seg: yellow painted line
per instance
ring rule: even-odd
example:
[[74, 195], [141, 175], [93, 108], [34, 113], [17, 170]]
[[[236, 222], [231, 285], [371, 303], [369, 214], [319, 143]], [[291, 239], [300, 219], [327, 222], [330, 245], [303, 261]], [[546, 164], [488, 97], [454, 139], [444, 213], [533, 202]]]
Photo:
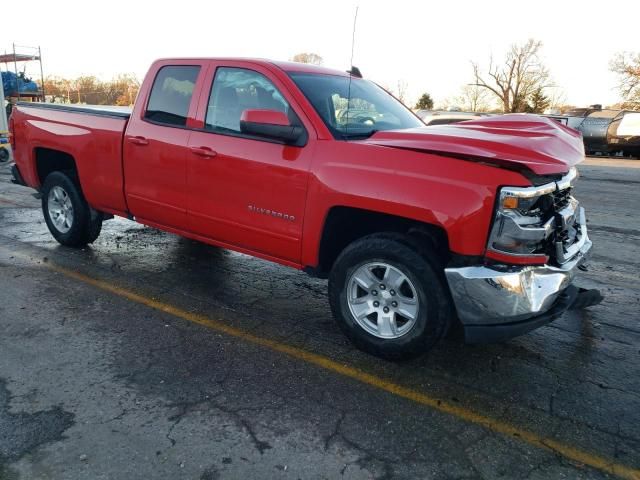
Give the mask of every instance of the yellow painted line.
[[533, 446], [551, 451], [571, 461], [586, 465], [621, 478], [632, 480], [640, 480], [640, 469], [619, 464], [614, 461], [574, 447], [502, 421], [491, 418], [461, 406], [450, 403], [344, 364], [339, 363], [324, 356], [273, 340], [255, 335], [200, 314], [186, 311], [180, 308], [142, 295], [54, 264], [48, 262], [47, 267], [68, 277], [129, 300], [243, 340], [290, 356], [321, 368], [433, 409], [502, 434], [517, 438]]

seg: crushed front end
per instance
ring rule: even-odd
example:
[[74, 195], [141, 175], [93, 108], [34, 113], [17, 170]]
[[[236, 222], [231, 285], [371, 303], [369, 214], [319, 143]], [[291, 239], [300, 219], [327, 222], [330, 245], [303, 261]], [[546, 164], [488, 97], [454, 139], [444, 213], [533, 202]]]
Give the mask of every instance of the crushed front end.
[[564, 177], [539, 186], [525, 187], [503, 187], [499, 192], [484, 264], [447, 268], [445, 272], [458, 315], [464, 330], [465, 340], [470, 343], [498, 341], [522, 334], [552, 321], [573, 305], [579, 294], [579, 289], [571, 284], [578, 268], [582, 266], [592, 245], [588, 236], [584, 209], [572, 195], [573, 184], [577, 177], [577, 170], [573, 167]]

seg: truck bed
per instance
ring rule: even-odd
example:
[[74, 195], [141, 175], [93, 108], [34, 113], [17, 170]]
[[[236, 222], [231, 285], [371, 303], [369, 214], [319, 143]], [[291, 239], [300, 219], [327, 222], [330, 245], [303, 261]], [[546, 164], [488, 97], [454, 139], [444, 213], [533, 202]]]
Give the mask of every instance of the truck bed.
[[[19, 102], [12, 113], [18, 145], [14, 153], [17, 167], [26, 184], [34, 188], [40, 188], [47, 171], [63, 161], [59, 155], [66, 155], [73, 161], [84, 190], [84, 194], [90, 206], [101, 211], [114, 214], [125, 215], [127, 210], [124, 195], [124, 180], [122, 170], [122, 148], [123, 136], [132, 111], [129, 107], [56, 104]], [[31, 148], [21, 148], [22, 139], [28, 138]], [[53, 155], [50, 151], [58, 152]]]
[[130, 107], [103, 105], [81, 105], [67, 104], [45, 103], [22, 102], [18, 102], [18, 105], [31, 108], [40, 108], [77, 113], [85, 113], [93, 115], [113, 117], [128, 119], [133, 109]]

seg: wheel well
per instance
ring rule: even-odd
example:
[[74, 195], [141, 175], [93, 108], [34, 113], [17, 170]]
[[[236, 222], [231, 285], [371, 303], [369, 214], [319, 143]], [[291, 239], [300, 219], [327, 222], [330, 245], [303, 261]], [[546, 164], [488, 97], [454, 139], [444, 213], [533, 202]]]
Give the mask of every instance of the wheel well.
[[437, 251], [438, 257], [442, 259], [443, 265], [448, 261], [449, 253], [448, 239], [445, 231], [441, 227], [403, 217], [349, 207], [333, 207], [328, 214], [323, 231], [320, 247], [318, 268], [313, 272], [318, 276], [326, 277], [330, 271], [334, 262], [345, 247], [354, 241], [367, 235], [382, 232], [393, 232], [404, 233], [419, 239]]
[[72, 171], [77, 172], [77, 168], [73, 157], [67, 153], [61, 151], [45, 148], [35, 148], [35, 160], [39, 182], [42, 185], [49, 174], [55, 171]]

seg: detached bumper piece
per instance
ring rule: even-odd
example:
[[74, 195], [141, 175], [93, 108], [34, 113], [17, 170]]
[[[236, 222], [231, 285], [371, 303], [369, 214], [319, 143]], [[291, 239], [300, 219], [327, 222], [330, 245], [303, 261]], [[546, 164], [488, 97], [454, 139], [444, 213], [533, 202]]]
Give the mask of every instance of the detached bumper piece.
[[11, 167], [11, 171], [12, 177], [11, 182], [18, 185], [25, 186], [26, 186], [26, 184], [18, 168], [14, 163]]
[[592, 245], [584, 228], [578, 251], [574, 252], [573, 258], [557, 267], [552, 265], [519, 267], [507, 266], [474, 266], [458, 268], [447, 268], [445, 272], [460, 321], [464, 329], [465, 341], [469, 343], [481, 343], [501, 341], [523, 334], [553, 321], [573, 306], [582, 307], [598, 303], [602, 298], [597, 291], [579, 289], [571, 284], [579, 267], [583, 264]]

